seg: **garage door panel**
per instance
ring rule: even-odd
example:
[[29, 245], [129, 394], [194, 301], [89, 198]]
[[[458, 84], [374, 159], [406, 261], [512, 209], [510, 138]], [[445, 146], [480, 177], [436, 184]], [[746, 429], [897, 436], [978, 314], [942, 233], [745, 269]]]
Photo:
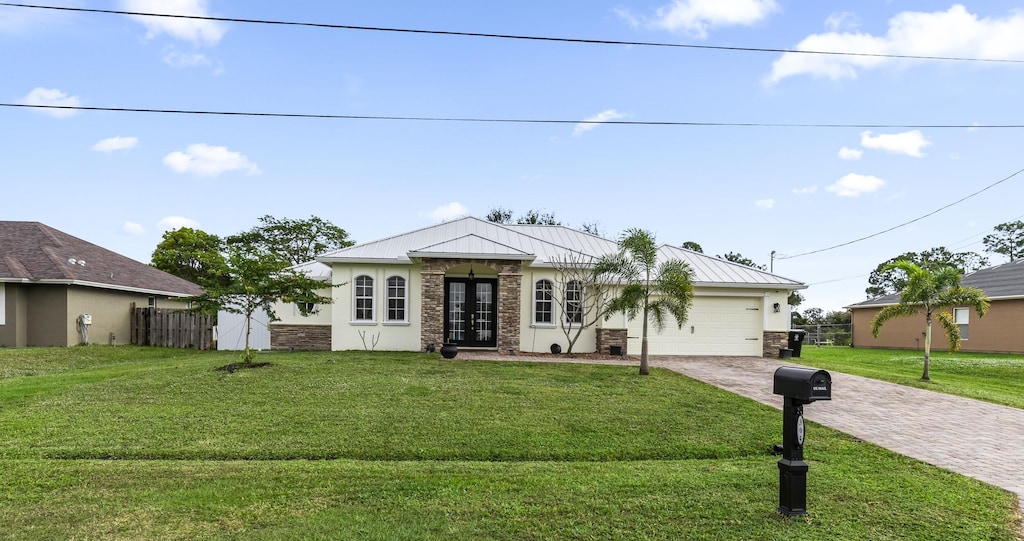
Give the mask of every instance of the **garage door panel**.
[[[659, 333], [650, 326], [648, 335], [649, 350], [652, 355], [727, 355], [762, 356], [763, 314], [761, 310], [763, 299], [759, 297], [702, 297], [696, 297], [682, 329], [671, 323]], [[638, 319], [629, 321], [628, 334], [630, 338], [628, 348], [631, 353], [636, 354], [640, 351], [640, 337], [642, 333], [642, 322]]]

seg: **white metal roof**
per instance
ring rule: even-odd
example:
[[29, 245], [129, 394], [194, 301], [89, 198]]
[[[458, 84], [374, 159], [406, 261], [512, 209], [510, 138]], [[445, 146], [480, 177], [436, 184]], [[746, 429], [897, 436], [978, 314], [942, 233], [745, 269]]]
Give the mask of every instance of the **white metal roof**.
[[[562, 260], [570, 256], [599, 258], [617, 252], [618, 246], [616, 242], [563, 226], [498, 224], [472, 217], [466, 217], [394, 236], [345, 248], [318, 256], [318, 261], [329, 265], [333, 263], [411, 263], [413, 258], [430, 257], [451, 258], [512, 259], [530, 262], [532, 267], [550, 267], [555, 260]], [[807, 287], [800, 282], [689, 250], [664, 245], [659, 248], [659, 260], [675, 258], [688, 263], [694, 272], [697, 285], [731, 287], [777, 287], [791, 289], [801, 289]]]

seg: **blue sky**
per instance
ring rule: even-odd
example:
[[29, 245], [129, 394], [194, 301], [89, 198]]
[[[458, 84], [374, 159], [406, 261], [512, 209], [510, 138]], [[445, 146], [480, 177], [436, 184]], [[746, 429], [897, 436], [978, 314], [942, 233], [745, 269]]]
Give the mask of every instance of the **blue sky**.
[[[250, 228], [265, 214], [296, 219], [316, 215], [345, 228], [355, 241], [369, 241], [466, 214], [482, 216], [492, 207], [552, 212], [569, 226], [595, 221], [611, 239], [630, 226], [650, 229], [665, 243], [697, 242], [711, 255], [738, 252], [766, 266], [774, 249], [776, 273], [810, 284], [805, 305], [834, 309], [863, 299], [868, 274], [878, 263], [902, 253], [944, 245], [955, 251], [983, 251], [981, 240], [996, 224], [1021, 218], [1022, 175], [926, 219], [869, 240], [807, 256], [784, 258], [860, 238], [934, 211], [1024, 168], [1020, 129], [722, 127], [473, 123], [223, 117], [85, 111], [76, 113], [2, 107], [4, 219], [38, 221], [147, 263], [164, 230], [186, 225], [224, 236]], [[0, 6], [0, 103], [384, 116], [753, 123], [931, 125], [1020, 124], [1024, 64], [913, 60], [546, 42], [160, 19]], [[1024, 11], [1020, 2], [709, 0], [359, 2], [198, 0], [37, 1], [43, 5], [400, 28], [723, 46], [1024, 60]]]

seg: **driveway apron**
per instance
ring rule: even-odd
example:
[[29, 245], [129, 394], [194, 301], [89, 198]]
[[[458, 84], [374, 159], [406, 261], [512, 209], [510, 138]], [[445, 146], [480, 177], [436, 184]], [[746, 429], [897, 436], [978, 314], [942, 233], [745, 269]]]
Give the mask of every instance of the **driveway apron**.
[[[804, 410], [806, 418], [902, 454], [1014, 492], [1024, 511], [1024, 410], [831, 371], [832, 381], [832, 400], [816, 402]], [[650, 365], [663, 367], [780, 409], [784, 398], [772, 392], [774, 370], [787, 364], [778, 360], [752, 358], [657, 357]]]
[[[831, 371], [832, 381], [832, 401], [817, 401], [805, 409], [806, 418], [902, 454], [1014, 492], [1024, 512], [1024, 410]], [[665, 368], [782, 410], [783, 397], [772, 393], [774, 371], [787, 363], [776, 360], [748, 357], [681, 357], [660, 356], [651, 358], [650, 366]], [[497, 360], [558, 361], [563, 359], [497, 356], [483, 354], [472, 358]], [[636, 365], [637, 361], [594, 361], [565, 359], [569, 362]]]

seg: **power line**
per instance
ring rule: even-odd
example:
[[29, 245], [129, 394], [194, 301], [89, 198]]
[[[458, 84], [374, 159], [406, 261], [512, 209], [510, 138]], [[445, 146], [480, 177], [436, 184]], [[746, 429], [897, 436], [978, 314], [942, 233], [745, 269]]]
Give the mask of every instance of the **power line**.
[[990, 189], [1011, 179], [1024, 172], [1024, 169], [1020, 169], [1012, 174], [960, 199], [919, 217], [875, 233], [849, 241], [829, 247], [783, 257], [778, 257], [775, 259], [790, 259], [803, 256], [825, 252], [873, 238], [917, 222], [974, 197]]
[[221, 22], [306, 27], [333, 29], [433, 35], [555, 42], [600, 45], [620, 45], [742, 52], [779, 53], [897, 59], [1000, 63], [1024, 63], [1024, 60], [962, 57], [849, 52], [756, 47], [701, 45], [660, 42], [628, 41], [505, 34], [365, 26], [274, 20], [173, 14], [54, 6], [0, 2], [0, 6], [92, 13], [170, 18]]
[[58, 110], [194, 115], [281, 118], [353, 120], [482, 123], [539, 124], [580, 124], [646, 126], [735, 127], [764, 128], [834, 128], [857, 129], [1023, 129], [1024, 124], [884, 124], [796, 123], [674, 121], [584, 120], [511, 118], [457, 117], [398, 116], [376, 115], [344, 115], [340, 114], [199, 110], [152, 108], [50, 105], [16, 103], [0, 103], [0, 107]]

